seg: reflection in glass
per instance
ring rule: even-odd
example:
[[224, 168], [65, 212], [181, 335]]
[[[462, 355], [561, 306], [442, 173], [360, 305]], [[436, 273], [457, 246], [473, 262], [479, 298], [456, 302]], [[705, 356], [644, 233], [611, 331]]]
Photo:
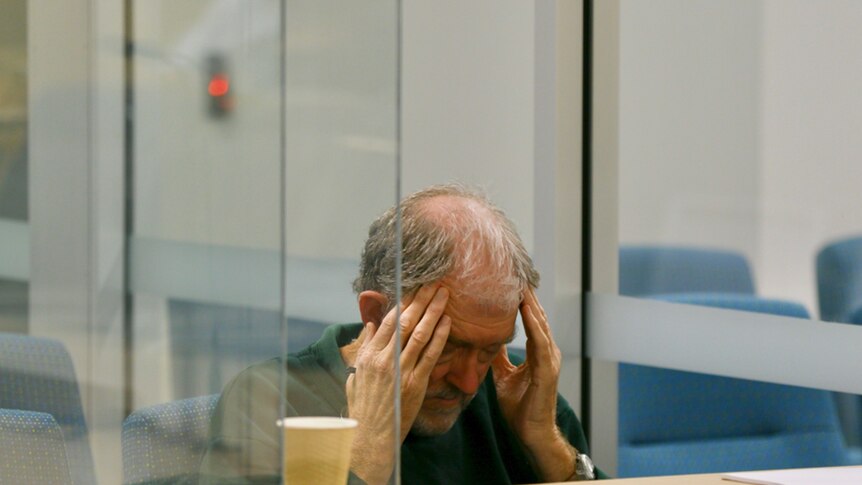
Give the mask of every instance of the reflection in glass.
[[[0, 409], [37, 412], [50, 415], [60, 441], [60, 448], [64, 449], [67, 460], [60, 463], [59, 468], [76, 483], [95, 483], [95, 475], [88, 428], [82, 405], [77, 375], [68, 351], [62, 343], [53, 339], [21, 335], [0, 334]], [[10, 467], [0, 467], [0, 477], [4, 483], [22, 480], [40, 483], [42, 477], [40, 468], [18, 469]], [[37, 450], [53, 442], [48, 435], [40, 433], [41, 438], [35, 438], [28, 444]], [[3, 433], [3, 446], [12, 446], [16, 439], [15, 433]], [[29, 429], [19, 425], [16, 433], [26, 433]], [[29, 448], [22, 448], [17, 451], [26, 456]], [[12, 416], [4, 424], [15, 420]]]
[[28, 271], [29, 262], [28, 215], [27, 112], [27, 35], [26, 6], [25, 0], [17, 0], [4, 3], [4, 14], [0, 22], [0, 332], [28, 333], [27, 323], [29, 298]]
[[203, 453], [209, 444], [211, 419], [224, 386], [250, 364], [281, 355], [283, 319], [281, 299], [282, 164], [280, 149], [282, 132], [282, 22], [280, 2], [203, 0], [187, 2], [154, 1], [131, 2], [132, 64], [131, 156], [132, 194], [130, 248], [133, 322], [132, 359], [132, 412], [123, 423], [124, 483], [145, 483], [196, 478]]
[[[393, 2], [356, 5], [331, 2], [271, 2], [211, 1], [203, 2], [139, 2], [135, 4], [135, 234], [132, 242], [135, 301], [135, 410], [126, 427], [152, 420], [166, 424], [154, 430], [162, 455], [185, 456], [190, 448], [166, 446], [176, 435], [166, 418], [179, 412], [192, 432], [179, 441], [194, 444], [205, 477], [221, 479], [236, 476], [280, 477], [280, 438], [275, 421], [284, 415], [283, 367], [274, 360], [303, 349], [318, 340], [329, 324], [358, 321], [356, 302], [350, 287], [368, 220], [395, 200], [395, 84], [396, 20]], [[182, 476], [193, 470], [174, 458], [175, 467], [156, 469], [152, 463], [126, 469], [147, 472], [149, 479]], [[232, 452], [222, 445], [254, 431], [255, 445]], [[321, 402], [303, 407], [303, 414], [340, 414], [344, 405], [331, 408]], [[373, 182], [374, 189], [358, 196], [360, 181]], [[143, 480], [143, 475], [126, 476], [128, 481]]]
[[[57, 268], [62, 286], [48, 280], [42, 293], [19, 287], [24, 296], [44, 297], [34, 308], [51, 319], [42, 331], [59, 333], [78, 367], [29, 349], [20, 360], [34, 357], [64, 374], [48, 387], [55, 399], [61, 389], [82, 401], [51, 413], [69, 443], [89, 446], [92, 454], [66, 447], [74, 483], [141, 483], [195, 479], [203, 455], [204, 467], [237, 436], [261, 436], [260, 443], [238, 452], [232, 473], [278, 480], [280, 439], [274, 420], [298, 409], [309, 414], [343, 415], [348, 370], [336, 347], [349, 345], [358, 334], [362, 310], [350, 288], [371, 220], [395, 202], [398, 118], [398, 2], [212, 0], [97, 2], [74, 1], [62, 16], [38, 2], [10, 3], [3, 20], [38, 31], [41, 67], [53, 76], [28, 75], [22, 47], [1, 36], [0, 67], [12, 66], [14, 81], [2, 78], [0, 89], [37, 84], [44, 90], [32, 99], [4, 93], [21, 112], [2, 110], [2, 122], [21, 128], [41, 114], [42, 131], [40, 164], [27, 165], [26, 138], [37, 133], [3, 132], [0, 213], [18, 224], [28, 219], [26, 202], [42, 207], [75, 206], [75, 219], [63, 219], [64, 211], [48, 214], [49, 236], [68, 233], [77, 246], [36, 257], [43, 267]], [[450, 178], [458, 170], [491, 186], [521, 223], [527, 248], [533, 247], [534, 211], [543, 212], [534, 192], [535, 41], [534, 4], [512, 1], [509, 14], [486, 17], [488, 3], [472, 5], [459, 34], [479, 42], [440, 42], [450, 53], [416, 56], [412, 80], [425, 104], [414, 104], [415, 157], [435, 173], [414, 169], [410, 183], [416, 187]], [[479, 352], [473, 334], [459, 336], [445, 352], [450, 368], [481, 356], [482, 379], [472, 379], [469, 366], [459, 368], [460, 384], [446, 385], [436, 376], [429, 400], [438, 400], [421, 418], [425, 435], [456, 429], [434, 446], [438, 466], [422, 469], [424, 436], [409, 437], [406, 477], [437, 473], [441, 481], [536, 481], [537, 477], [511, 428], [515, 398], [498, 407], [488, 362], [512, 336], [520, 295], [509, 299], [504, 328], [496, 328]], [[329, 349], [298, 385], [334, 386], [332, 399], [309, 403], [284, 388], [284, 354], [296, 355], [313, 342]], [[70, 145], [76, 146], [75, 180], [59, 180], [60, 186], [73, 186], [74, 201], [52, 196], [50, 186], [28, 181], [27, 171], [67, 175], [63, 154]], [[428, 1], [414, 10], [413, 20], [451, 35], [450, 11]], [[569, 442], [586, 452], [586, 444], [574, 411], [558, 395], [559, 425]], [[29, 261], [22, 250], [0, 260], [0, 277], [26, 281], [28, 273], [8, 261]], [[491, 474], [483, 457], [466, 466], [451, 460], [452, 451], [478, 448], [494, 459]], [[0, 220], [3, 247], [30, 247], [25, 234]], [[444, 58], [465, 70], [445, 69], [453, 78], [422, 84], [439, 73], [425, 58]], [[11, 419], [38, 419], [54, 437], [55, 426], [44, 416], [16, 416]], [[444, 35], [426, 43], [420, 34], [412, 45], [436, 48]], [[395, 400], [386, 393], [379, 393], [375, 412]], [[130, 77], [124, 80], [121, 53], [126, 52]], [[68, 138], [47, 137], [57, 125]], [[51, 372], [28, 372], [29, 377], [44, 380]], [[128, 233], [121, 233], [125, 199]], [[427, 22], [429, 13], [436, 13], [446, 22]], [[25, 312], [18, 321], [42, 323]], [[462, 429], [480, 428], [479, 440]]]

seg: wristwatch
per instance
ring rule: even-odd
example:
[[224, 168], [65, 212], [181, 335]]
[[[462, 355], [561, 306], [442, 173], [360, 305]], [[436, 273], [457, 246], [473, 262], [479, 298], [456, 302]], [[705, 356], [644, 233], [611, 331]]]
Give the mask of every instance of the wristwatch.
[[595, 480], [596, 477], [595, 472], [595, 466], [589, 456], [583, 453], [578, 452], [575, 461], [575, 477], [579, 480]]

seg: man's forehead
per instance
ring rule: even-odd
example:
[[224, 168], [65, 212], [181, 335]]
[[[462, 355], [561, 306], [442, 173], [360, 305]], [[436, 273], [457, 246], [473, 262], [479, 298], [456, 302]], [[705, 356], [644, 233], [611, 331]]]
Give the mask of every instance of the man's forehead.
[[[450, 314], [449, 315], [452, 320], [452, 325], [448, 339], [449, 343], [460, 346], [481, 348], [496, 345], [506, 344], [512, 341], [516, 335], [516, 314], [499, 319], [462, 320]], [[449, 314], [445, 310], [443, 314]]]
[[[518, 305], [511, 306], [502, 302], [508, 302], [509, 298], [505, 298], [510, 290], [508, 287], [490, 288], [477, 288], [481, 282], [490, 286], [495, 283], [486, 278], [466, 284], [462, 279], [448, 275], [439, 281], [440, 285], [449, 289], [450, 293], [447, 308], [454, 308], [459, 313], [463, 313], [470, 316], [503, 317], [516, 314], [518, 310]], [[518, 301], [523, 301], [523, 294], [520, 292]], [[492, 298], [493, 294], [498, 298]]]

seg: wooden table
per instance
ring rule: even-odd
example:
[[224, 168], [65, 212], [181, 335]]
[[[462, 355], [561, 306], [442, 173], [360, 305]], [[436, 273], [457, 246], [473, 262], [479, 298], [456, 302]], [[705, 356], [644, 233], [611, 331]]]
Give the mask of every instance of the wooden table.
[[610, 483], [624, 485], [656, 485], [660, 484], [679, 485], [731, 485], [736, 482], [725, 481], [721, 479], [721, 473], [714, 474], [679, 475], [671, 476], [645, 477], [636, 478], [618, 479], [607, 481], [602, 481], [599, 483]]
[[[603, 480], [598, 483], [606, 483], [616, 485], [684, 485], [742, 485], [738, 482], [721, 479], [722, 473], [682, 475], [630, 478], [624, 479]], [[561, 482], [559, 485], [563, 483], [569, 484], [585, 482]], [[862, 468], [858, 466], [847, 468]]]

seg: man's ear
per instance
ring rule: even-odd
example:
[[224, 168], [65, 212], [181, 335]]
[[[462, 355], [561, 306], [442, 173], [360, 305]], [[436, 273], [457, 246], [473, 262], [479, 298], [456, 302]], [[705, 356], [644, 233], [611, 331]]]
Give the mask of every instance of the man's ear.
[[388, 305], [388, 298], [383, 294], [379, 292], [369, 290], [361, 292], [358, 299], [359, 303], [359, 308], [363, 323], [372, 322], [379, 326], [381, 323]]

